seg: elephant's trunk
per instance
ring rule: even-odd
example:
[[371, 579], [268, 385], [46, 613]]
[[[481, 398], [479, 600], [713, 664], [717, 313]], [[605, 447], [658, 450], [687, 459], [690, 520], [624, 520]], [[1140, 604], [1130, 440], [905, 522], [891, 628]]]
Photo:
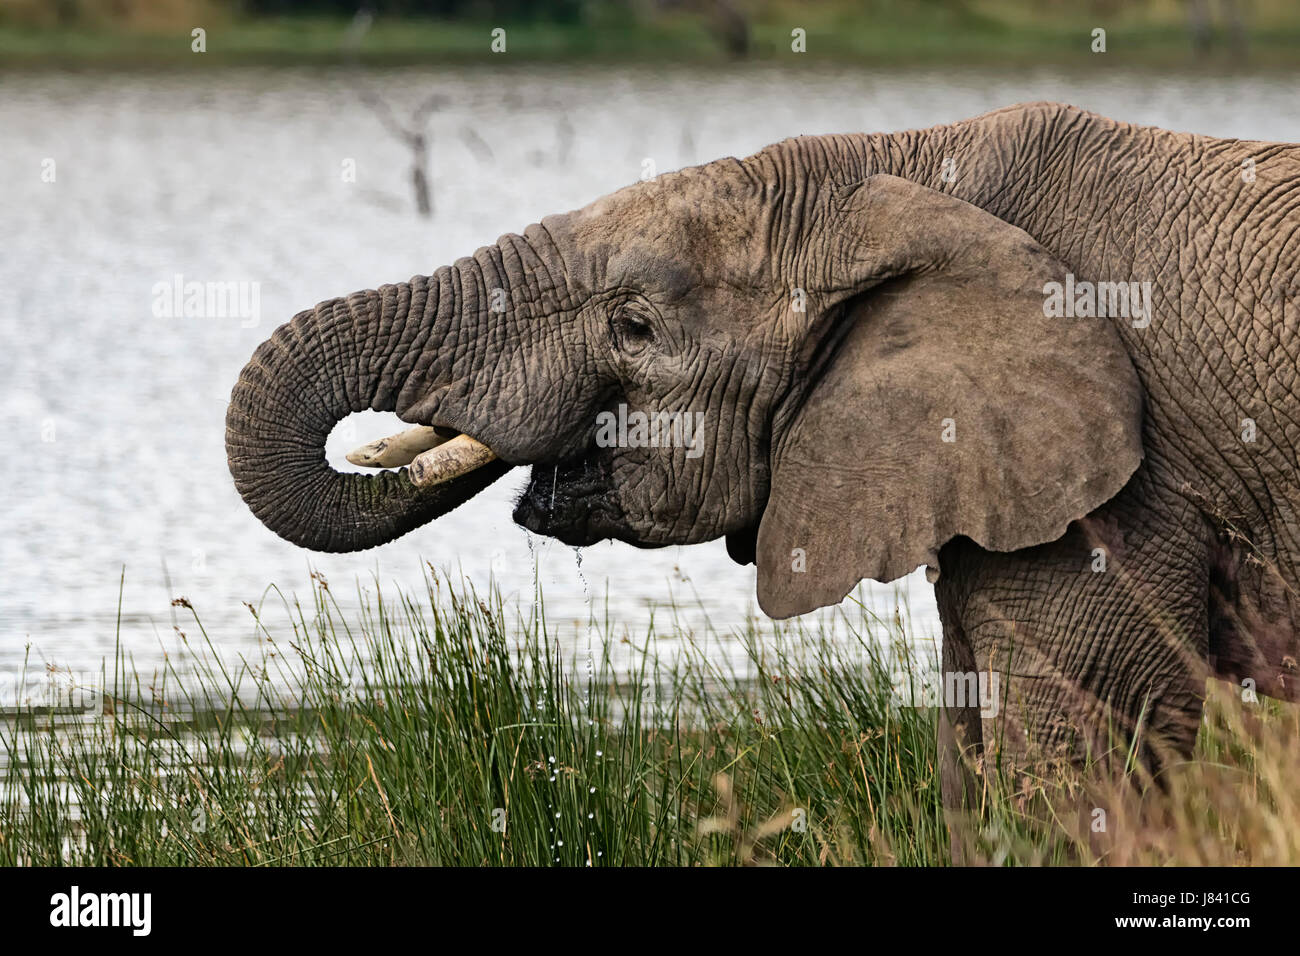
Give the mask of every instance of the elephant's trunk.
[[496, 461], [453, 481], [427, 490], [416, 489], [405, 471], [367, 475], [338, 473], [325, 461], [324, 444], [334, 425], [349, 413], [364, 410], [391, 411], [436, 318], [454, 313], [451, 303], [438, 303], [439, 288], [450, 288], [436, 275], [328, 301], [295, 316], [257, 349], [234, 387], [226, 419], [226, 442], [229, 464], [237, 489], [252, 511], [273, 531], [294, 544], [317, 551], [340, 552], [365, 549], [390, 541], [436, 518], [472, 497], [510, 468]]

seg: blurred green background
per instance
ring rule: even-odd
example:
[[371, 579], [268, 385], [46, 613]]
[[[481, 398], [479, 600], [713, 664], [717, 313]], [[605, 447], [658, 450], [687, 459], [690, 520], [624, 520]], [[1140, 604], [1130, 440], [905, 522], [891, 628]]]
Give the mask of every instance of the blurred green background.
[[[70, 65], [194, 65], [191, 31], [203, 29], [206, 62], [300, 63], [337, 61], [349, 36], [358, 37], [354, 56], [375, 63], [433, 63], [506, 57], [511, 60], [653, 60], [702, 62], [738, 59], [775, 60], [800, 56], [871, 63], [948, 61], [990, 64], [1096, 62], [1094, 30], [1105, 29], [1106, 61], [1132, 67], [1196, 63], [1226, 67], [1292, 67], [1300, 64], [1300, 4], [1293, 0], [802, 0], [351, 0], [0, 0], [0, 64], [9, 66]], [[506, 29], [505, 54], [491, 50], [493, 28]], [[368, 12], [369, 29], [349, 28], [361, 8]], [[793, 51], [795, 29], [804, 31], [805, 54]]]

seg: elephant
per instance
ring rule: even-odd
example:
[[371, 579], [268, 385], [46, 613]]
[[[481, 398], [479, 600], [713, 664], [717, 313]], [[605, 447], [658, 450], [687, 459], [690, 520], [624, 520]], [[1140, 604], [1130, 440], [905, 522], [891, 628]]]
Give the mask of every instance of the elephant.
[[[350, 551], [389, 542], [460, 505], [516, 466], [533, 466], [512, 518], [528, 529], [578, 547], [611, 538], [645, 548], [722, 539], [735, 562], [756, 564], [758, 605], [774, 619], [838, 603], [865, 578], [888, 582], [924, 566], [937, 594], [943, 675], [1000, 675], [1000, 707], [945, 696], [939, 720], [943, 804], [957, 808], [968, 798], [970, 757], [1054, 754], [1078, 761], [1116, 730], [1142, 742], [1137, 756], [1155, 774], [1192, 754], [1210, 676], [1294, 702], [1300, 683], [1296, 588], [1300, 546], [1300, 409], [1296, 263], [1300, 261], [1300, 146], [1189, 135], [1119, 122], [1075, 107], [1047, 102], [1015, 105], [949, 125], [892, 133], [797, 136], [752, 154], [664, 174], [529, 226], [428, 275], [330, 300], [295, 316], [258, 348], [234, 387], [225, 424], [229, 466], [242, 499], [272, 531], [307, 550]], [[325, 462], [323, 442], [338, 419], [362, 409], [393, 411], [416, 430], [357, 450], [354, 462], [396, 470], [343, 474]]]

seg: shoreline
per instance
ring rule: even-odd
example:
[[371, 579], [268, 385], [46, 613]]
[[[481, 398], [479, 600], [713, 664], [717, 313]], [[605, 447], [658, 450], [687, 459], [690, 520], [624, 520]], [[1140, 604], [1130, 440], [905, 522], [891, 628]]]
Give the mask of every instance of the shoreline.
[[0, 27], [0, 69], [175, 69], [199, 67], [339, 65], [352, 62], [368, 67], [439, 65], [506, 67], [512, 64], [576, 63], [717, 66], [752, 63], [788, 66], [807, 65], [1006, 67], [1040, 66], [1247, 72], [1300, 69], [1300, 15], [1294, 23], [1270, 27], [1256, 26], [1247, 33], [1247, 55], [1236, 55], [1223, 35], [1206, 56], [1195, 56], [1186, 29], [1119, 24], [1106, 32], [1106, 53], [1091, 52], [1091, 27], [1082, 21], [1067, 25], [1009, 24], [990, 20], [922, 26], [884, 23], [870, 29], [846, 29], [842, 23], [808, 23], [804, 53], [792, 52], [791, 28], [773, 23], [754, 23], [750, 52], [742, 57], [729, 56], [702, 24], [690, 21], [594, 26], [526, 22], [506, 27], [506, 51], [491, 51], [493, 24], [420, 20], [376, 22], [353, 56], [345, 56], [342, 46], [348, 20], [284, 19], [216, 23], [204, 28], [206, 52], [192, 52], [190, 29], [181, 26], [167, 32]]

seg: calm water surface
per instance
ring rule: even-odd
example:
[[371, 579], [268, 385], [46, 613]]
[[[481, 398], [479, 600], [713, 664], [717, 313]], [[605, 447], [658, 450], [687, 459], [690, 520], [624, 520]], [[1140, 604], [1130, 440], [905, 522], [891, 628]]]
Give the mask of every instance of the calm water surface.
[[[0, 477], [5, 499], [0, 537], [0, 676], [13, 673], [25, 657], [88, 669], [113, 649], [123, 568], [122, 641], [142, 665], [173, 646], [171, 598], [189, 597], [217, 645], [236, 653], [256, 641], [248, 610], [272, 583], [305, 594], [312, 568], [324, 574], [344, 605], [375, 582], [419, 591], [425, 561], [484, 586], [490, 579], [526, 609], [539, 579], [551, 618], [579, 639], [590, 593], [620, 629], [642, 633], [652, 607], [676, 599], [691, 628], [708, 619], [724, 636], [756, 611], [753, 570], [732, 564], [721, 543], [648, 552], [610, 543], [583, 550], [580, 566], [572, 548], [528, 536], [508, 518], [523, 469], [435, 525], [374, 551], [344, 556], [311, 555], [280, 541], [257, 522], [235, 493], [225, 464], [223, 421], [230, 388], [255, 346], [292, 314], [325, 298], [427, 272], [552, 212], [574, 208], [637, 179], [649, 159], [660, 172], [726, 155], [743, 156], [791, 134], [897, 129], [946, 122], [1028, 99], [1060, 99], [1133, 121], [1228, 136], [1300, 141], [1300, 118], [1291, 77], [1135, 76], [1103, 70], [1081, 74], [792, 70], [762, 66], [703, 72], [624, 69], [407, 70], [387, 72], [228, 69], [197, 74], [0, 74], [0, 202], [7, 239], [0, 260]], [[357, 93], [372, 89], [402, 118], [434, 91], [447, 98], [432, 118], [435, 216], [416, 217], [408, 187], [408, 154]], [[155, 286], [183, 281], [257, 283], [258, 314], [185, 318], [156, 315]], [[867, 596], [884, 609], [905, 597], [923, 638], [937, 626], [930, 588], [915, 574], [895, 588], [871, 587]], [[374, 414], [343, 422], [329, 444], [332, 462], [354, 444], [395, 431], [396, 420]]]

